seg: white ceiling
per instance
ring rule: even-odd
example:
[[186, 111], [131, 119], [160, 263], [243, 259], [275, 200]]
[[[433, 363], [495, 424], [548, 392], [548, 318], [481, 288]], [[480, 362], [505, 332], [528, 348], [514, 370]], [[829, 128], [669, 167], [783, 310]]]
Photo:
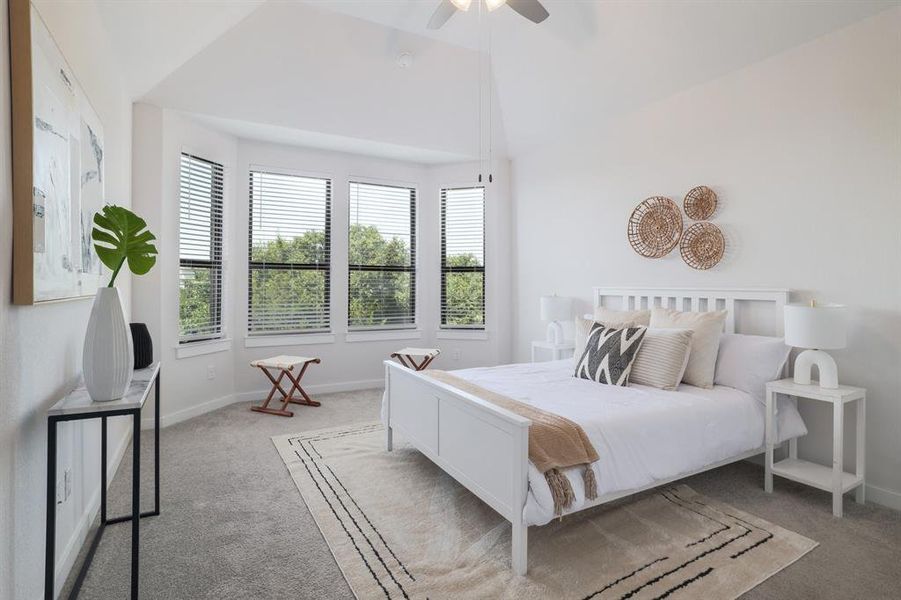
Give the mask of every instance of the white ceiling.
[[122, 67], [123, 75], [134, 97], [140, 97], [202, 49], [260, 6], [265, 0], [224, 1], [220, 0], [198, 1], [146, 0], [96, 0], [97, 7]]
[[[542, 0], [552, 15], [543, 24], [534, 25], [506, 7], [480, 15], [476, 7], [454, 16], [440, 32], [429, 31], [424, 26], [439, 0], [308, 0], [304, 2], [168, 2], [99, 0], [105, 21], [137, 95], [157, 104], [237, 122], [243, 136], [255, 134], [251, 123], [266, 123], [259, 136], [326, 144], [329, 135], [339, 137], [343, 148], [379, 153], [374, 144], [433, 152], [432, 157], [477, 155], [478, 49], [487, 50], [489, 29], [496, 101], [493, 126], [499, 146], [514, 156], [587, 124], [595, 124], [743, 67], [899, 4], [898, 0], [752, 1], [634, 1]], [[393, 59], [400, 50], [413, 51], [413, 67], [399, 70]]]
[[424, 164], [444, 164], [462, 162], [473, 159], [473, 154], [461, 154], [388, 143], [384, 142], [303, 130], [289, 127], [217, 117], [203, 114], [183, 113], [194, 120], [224, 133], [243, 139], [268, 141], [272, 143], [377, 157]]

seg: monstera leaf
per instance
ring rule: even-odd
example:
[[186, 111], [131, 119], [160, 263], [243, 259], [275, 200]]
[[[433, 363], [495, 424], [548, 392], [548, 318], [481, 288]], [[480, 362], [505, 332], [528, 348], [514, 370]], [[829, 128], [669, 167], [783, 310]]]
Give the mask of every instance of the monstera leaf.
[[108, 205], [94, 215], [94, 226], [91, 236], [94, 241], [94, 247], [101, 262], [113, 271], [108, 287], [113, 287], [116, 278], [123, 265], [127, 262], [129, 269], [136, 275], [144, 275], [155, 265], [157, 249], [151, 242], [157, 238], [148, 230], [145, 221], [127, 209], [116, 205]]

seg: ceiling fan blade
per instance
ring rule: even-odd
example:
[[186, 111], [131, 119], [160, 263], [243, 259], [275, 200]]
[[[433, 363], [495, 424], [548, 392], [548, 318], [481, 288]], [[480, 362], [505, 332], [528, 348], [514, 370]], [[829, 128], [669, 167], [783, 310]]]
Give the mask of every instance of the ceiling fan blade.
[[538, 0], [507, 0], [507, 5], [524, 17], [537, 24], [542, 22], [549, 17], [549, 13]]
[[429, 21], [427, 25], [428, 29], [436, 30], [442, 27], [458, 10], [456, 6], [449, 0], [441, 0], [441, 2], [436, 9]]

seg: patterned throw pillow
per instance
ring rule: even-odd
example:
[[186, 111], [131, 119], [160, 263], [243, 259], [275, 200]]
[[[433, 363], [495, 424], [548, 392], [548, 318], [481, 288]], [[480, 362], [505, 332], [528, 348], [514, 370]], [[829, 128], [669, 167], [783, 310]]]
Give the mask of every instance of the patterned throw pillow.
[[607, 327], [600, 323], [595, 323], [589, 332], [586, 344], [575, 370], [574, 377], [592, 380], [601, 383], [626, 387], [631, 369], [647, 330], [645, 327], [632, 327], [621, 329]]

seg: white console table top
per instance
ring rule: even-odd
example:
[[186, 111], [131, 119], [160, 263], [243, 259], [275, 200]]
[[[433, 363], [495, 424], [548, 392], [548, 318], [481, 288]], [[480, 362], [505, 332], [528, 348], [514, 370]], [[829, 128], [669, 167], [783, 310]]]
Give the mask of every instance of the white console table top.
[[103, 402], [92, 401], [82, 381], [76, 388], [61, 399], [48, 410], [48, 416], [67, 416], [77, 414], [96, 414], [101, 417], [103, 413], [112, 411], [142, 409], [160, 367], [160, 362], [155, 362], [145, 369], [135, 370], [128, 390], [125, 396], [118, 400]]

